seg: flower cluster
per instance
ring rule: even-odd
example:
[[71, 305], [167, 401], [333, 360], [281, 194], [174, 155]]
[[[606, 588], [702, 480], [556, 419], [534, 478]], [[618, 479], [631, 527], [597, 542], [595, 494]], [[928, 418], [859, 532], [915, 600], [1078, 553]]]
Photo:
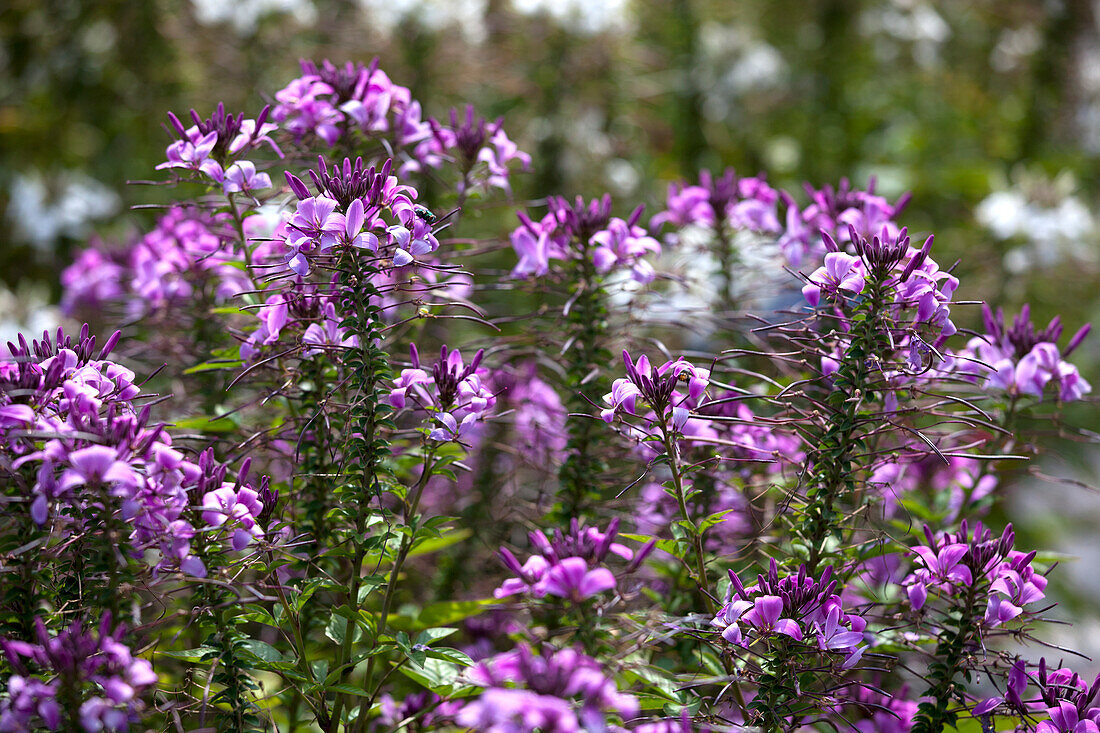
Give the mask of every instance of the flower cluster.
[[998, 309], [995, 314], [987, 305], [982, 306], [986, 335], [972, 338], [964, 349], [954, 355], [954, 369], [973, 382], [982, 379], [982, 388], [1002, 391], [1014, 396], [1028, 395], [1041, 398], [1048, 384], [1055, 384], [1061, 401], [1079, 400], [1091, 391], [1091, 386], [1079, 373], [1077, 367], [1065, 360], [1081, 343], [1091, 330], [1091, 324], [1086, 324], [1071, 338], [1063, 351], [1056, 344], [1064, 329], [1056, 316], [1043, 330], [1037, 330], [1030, 320], [1030, 308], [1026, 303], [1009, 328], [1006, 324], [1002, 310]]
[[[395, 267], [407, 265], [417, 257], [435, 251], [439, 245], [432, 232], [431, 224], [422, 207], [413, 206], [412, 200], [418, 198], [415, 189], [398, 183], [396, 176], [391, 175], [392, 161], [388, 159], [380, 166], [365, 168], [362, 159], [345, 159], [342, 166], [334, 166], [331, 175], [324, 159], [320, 157], [318, 170], [309, 172], [318, 194], [312, 195], [302, 180], [287, 171], [286, 177], [292, 191], [298, 199], [295, 211], [279, 232], [288, 246], [288, 267], [302, 278], [310, 273], [312, 260], [336, 248], [337, 253], [347, 247], [365, 249], [380, 256], [387, 255]], [[387, 211], [394, 223], [388, 223], [382, 213]]]
[[326, 291], [311, 282], [295, 280], [282, 290], [269, 296], [263, 304], [253, 310], [260, 323], [239, 346], [242, 361], [253, 362], [268, 346], [286, 342], [292, 334], [304, 357], [311, 357], [330, 349], [339, 349], [358, 346], [358, 337], [348, 334], [340, 326], [340, 317], [337, 311], [338, 297], [332, 290]]
[[838, 583], [831, 566], [826, 567], [819, 578], [810, 577], [803, 565], [797, 574], [780, 577], [776, 562], [772, 560], [768, 573], [759, 575], [756, 583], [746, 587], [735, 572], [729, 571], [731, 583], [730, 596], [710, 623], [721, 630], [721, 636], [730, 643], [747, 648], [757, 639], [783, 635], [795, 641], [811, 644], [822, 652], [844, 654], [842, 668], [847, 669], [857, 664], [865, 651], [864, 640], [865, 618], [844, 612], [841, 599], [837, 593]]
[[235, 116], [228, 114], [221, 103], [211, 116], [205, 120], [192, 108], [190, 115], [194, 124], [186, 128], [176, 115], [169, 113], [171, 128], [179, 139], [168, 146], [166, 152], [167, 160], [155, 167], [159, 169], [180, 169], [204, 174], [207, 178], [222, 187], [224, 193], [247, 192], [270, 188], [272, 184], [268, 174], [257, 171], [255, 163], [237, 156], [266, 144], [281, 158], [283, 152], [269, 135], [277, 130], [277, 125], [267, 122], [271, 107], [266, 105], [256, 120], [246, 119], [243, 112]]
[[652, 540], [635, 552], [614, 540], [618, 532], [619, 518], [614, 518], [604, 533], [594, 527], [582, 527], [574, 518], [567, 535], [557, 530], [552, 541], [541, 531], [530, 532], [529, 538], [538, 552], [521, 565], [514, 555], [504, 546], [499, 549], [498, 554], [506, 568], [517, 577], [507, 579], [494, 592], [495, 598], [505, 598], [522, 592], [537, 598], [553, 596], [577, 602], [616, 588], [617, 583], [615, 575], [603, 565], [611, 553], [628, 562], [623, 574], [633, 572], [653, 550], [656, 542]]
[[[1024, 660], [1018, 660], [1010, 670], [1005, 695], [988, 698], [973, 709], [974, 716], [983, 716], [999, 709], [1004, 709], [1024, 719], [1031, 719], [1044, 712], [1049, 718], [1040, 722], [1036, 728], [1036, 733], [1096, 733], [1100, 728], [1100, 707], [1092, 705], [1100, 689], [1100, 675], [1089, 685], [1078, 674], [1067, 668], [1048, 671], [1045, 658], [1041, 658], [1037, 670], [1029, 672]], [[1037, 697], [1024, 698], [1029, 681], [1037, 687]]]
[[459, 725], [478, 731], [510, 731], [516, 733], [577, 733], [583, 730], [607, 730], [607, 715], [614, 714], [629, 719], [639, 711], [638, 701], [632, 696], [619, 691], [613, 678], [608, 676], [596, 660], [572, 649], [554, 650], [547, 647], [538, 655], [524, 644], [516, 649], [478, 663], [467, 675], [469, 681], [485, 689], [479, 697], [469, 703], [455, 716]]
[[97, 631], [85, 629], [78, 620], [52, 638], [39, 618], [36, 623], [37, 643], [0, 639], [0, 644], [8, 663], [15, 672], [7, 681], [7, 697], [0, 702], [0, 731], [63, 730], [72, 731], [74, 723], [88, 733], [124, 731], [140, 719], [138, 714], [144, 706], [140, 696], [159, 679], [148, 661], [134, 657], [122, 640], [126, 629], [122, 625], [112, 631], [110, 614], [104, 614]]
[[441, 424], [430, 432], [430, 439], [440, 441], [458, 440], [467, 435], [479, 420], [483, 419], [496, 404], [496, 395], [486, 387], [485, 381], [489, 370], [480, 367], [484, 352], [480, 349], [467, 366], [459, 350], [450, 350], [445, 345], [441, 349], [440, 360], [428, 371], [422, 368], [416, 345], [410, 345], [412, 368], [403, 370], [395, 381], [389, 397], [390, 404], [399, 409], [406, 407], [410, 396], [420, 409], [428, 412]]
[[431, 129], [421, 119], [420, 104], [412, 99], [409, 90], [392, 82], [378, 66], [376, 58], [369, 66], [350, 62], [338, 67], [325, 59], [320, 66], [311, 61], [301, 61], [301, 75], [275, 94], [276, 104], [271, 117], [299, 142], [309, 137], [315, 137], [332, 147], [353, 128], [370, 135], [393, 131], [399, 145], [410, 145], [424, 138]]
[[[450, 110], [450, 126], [445, 126], [433, 118], [429, 120], [430, 133], [413, 147], [413, 158], [401, 167], [402, 174], [421, 171], [427, 168], [439, 169], [447, 159], [455, 162], [463, 175], [458, 188], [460, 194], [465, 193], [471, 182], [481, 177], [485, 188], [495, 187], [510, 193], [509, 174], [509, 162], [518, 161], [522, 170], [528, 170], [531, 162], [530, 155], [520, 150], [508, 137], [503, 129], [503, 117], [491, 123], [475, 115], [474, 106], [468, 105], [461, 121], [458, 110]], [[485, 165], [485, 174], [478, 177], [473, 169], [480, 163]]]
[[239, 551], [248, 546], [252, 541], [265, 536], [264, 528], [268, 523], [278, 501], [279, 492], [270, 489], [268, 477], [262, 477], [258, 490], [246, 483], [252, 459], [245, 459], [234, 482], [226, 481], [228, 467], [217, 462], [212, 449], [208, 449], [200, 455], [197, 463], [202, 474], [190, 492], [193, 497], [201, 497], [200, 511], [202, 520], [206, 527], [214, 532], [214, 539], [220, 535], [230, 537], [233, 550]]
[[[29, 345], [21, 337], [19, 347], [9, 344], [11, 360], [0, 363], [0, 429], [4, 437], [3, 451], [12, 459], [12, 467], [32, 469], [34, 478], [28, 499], [30, 516], [40, 527], [52, 519], [58, 531], [79, 531], [97, 510], [114, 513], [103, 501], [113, 500], [132, 530], [130, 541], [133, 553], [140, 555], [147, 548], [160, 549], [159, 566], [180, 567], [191, 574], [204, 575], [203, 563], [190, 554], [190, 540], [195, 530], [183, 516], [188, 503], [187, 489], [198, 477], [198, 468], [173, 447], [164, 427], [149, 425], [150, 410], [134, 404], [140, 394], [133, 371], [106, 359], [120, 335], [117, 331], [96, 358], [92, 358], [95, 342], [86, 325], [76, 341], [59, 331], [55, 342], [47, 335]], [[33, 436], [51, 436], [43, 442]]]
[[925, 533], [928, 544], [911, 548], [916, 562], [915, 570], [902, 581], [914, 611], [925, 607], [930, 588], [947, 597], [975, 586], [988, 596], [984, 620], [988, 628], [996, 627], [1023, 614], [1024, 606], [1043, 599], [1048, 580], [1031, 566], [1037, 552], [1023, 553], [1013, 549], [1015, 534], [1009, 524], [998, 539], [979, 522], [969, 535], [967, 521], [963, 520], [959, 533], [944, 533], [938, 540], [925, 525]]
[[[163, 426], [150, 424], [151, 410], [136, 406], [142, 392], [134, 383], [134, 372], [106, 358], [119, 339], [118, 331], [93, 360], [95, 340], [85, 327], [76, 341], [59, 330], [54, 341], [45, 333], [42, 340], [10, 346], [11, 361], [0, 362], [0, 433], [13, 468], [31, 471], [34, 478], [28, 496], [30, 518], [38, 525], [66, 534], [82, 531], [116, 513], [130, 528], [129, 551], [138, 558], [148, 550], [157, 550], [157, 569], [179, 569], [196, 576], [206, 575], [205, 563], [190, 550], [196, 530], [189, 518], [190, 496], [202, 487], [206, 475], [219, 467], [209, 452], [198, 465], [184, 458]], [[225, 519], [207, 524], [222, 525]]]
[[564, 197], [551, 197], [548, 201], [549, 211], [538, 223], [522, 212], [516, 212], [522, 224], [511, 233], [511, 244], [520, 260], [511, 273], [514, 278], [540, 277], [549, 274], [551, 260], [588, 260], [597, 273], [603, 274], [615, 269], [628, 270], [635, 281], [646, 284], [654, 279], [655, 272], [651, 264], [642, 257], [648, 254], [660, 254], [660, 244], [637, 224], [643, 210], [640, 205], [626, 220], [611, 216], [611, 197], [606, 195], [600, 199], [586, 203], [578, 196], [572, 205]]
[[859, 234], [855, 227], [849, 225], [849, 241], [857, 254], [852, 255], [845, 252], [831, 235], [823, 231], [822, 238], [828, 251], [823, 265], [811, 274], [802, 290], [804, 298], [813, 307], [818, 307], [824, 294], [832, 302], [844, 302], [846, 297], [863, 293], [870, 277], [877, 285], [891, 289], [895, 324], [900, 326], [907, 313], [911, 311], [911, 329], [925, 323], [934, 336], [932, 342], [941, 343], [958, 330], [950, 319], [950, 301], [959, 284], [958, 279], [943, 270], [929, 256], [933, 237], [928, 237], [920, 249], [912, 247], [905, 227], [893, 235], [886, 226], [869, 239]]
[[669, 185], [666, 209], [653, 217], [651, 227], [655, 229], [667, 223], [679, 229], [691, 226], [698, 226], [713, 229], [727, 228], [777, 234], [782, 228], [778, 219], [777, 206], [780, 197], [778, 192], [767, 184], [763, 176], [738, 178], [733, 169], [727, 169], [719, 178], [706, 171], [700, 171], [698, 186], [675, 183]]
[[71, 315], [83, 308], [99, 309], [109, 304], [123, 303], [126, 317], [134, 318], [178, 307], [193, 300], [207, 298], [220, 303], [252, 287], [251, 280], [242, 269], [244, 258], [234, 247], [231, 219], [225, 214], [210, 214], [198, 208], [175, 206], [162, 215], [153, 230], [124, 249], [110, 252], [95, 244], [83, 251], [60, 277], [65, 288], [62, 310]]
[[[627, 377], [614, 380], [611, 392], [603, 397], [608, 406], [601, 413], [602, 420], [611, 424], [616, 413], [621, 410], [631, 415], [640, 416], [638, 402], [640, 398], [652, 411], [643, 417], [649, 421], [681, 431], [687, 422], [692, 410], [698, 406], [707, 388], [709, 377], [709, 371], [696, 367], [680, 358], [654, 369], [645, 355], [640, 356], [635, 364], [629, 353], [624, 350], [623, 355]], [[687, 385], [686, 393], [678, 389], [682, 383]]]
[[898, 232], [896, 220], [908, 203], [910, 197], [907, 193], [892, 205], [885, 198], [874, 193], [875, 181], [870, 181], [867, 190], [853, 189], [847, 179], [843, 179], [837, 188], [828, 185], [818, 190], [806, 185], [805, 190], [811, 202], [806, 208], [799, 208], [790, 195], [782, 191], [781, 196], [787, 206], [786, 225], [779, 243], [791, 267], [800, 267], [805, 263], [819, 261], [828, 251], [820, 236], [821, 232], [829, 233], [840, 245], [853, 240], [852, 232], [864, 238], [873, 235], [885, 227], [892, 236]]

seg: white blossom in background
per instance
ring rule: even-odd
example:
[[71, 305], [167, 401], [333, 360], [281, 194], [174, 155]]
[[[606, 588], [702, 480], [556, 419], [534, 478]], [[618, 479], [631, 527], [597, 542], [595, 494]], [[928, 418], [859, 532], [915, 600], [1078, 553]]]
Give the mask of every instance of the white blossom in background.
[[615, 195], [630, 195], [635, 193], [641, 181], [641, 176], [635, 165], [625, 158], [615, 158], [608, 161], [605, 167], [605, 176]]
[[979, 204], [975, 212], [977, 221], [999, 240], [1020, 243], [1005, 254], [1004, 265], [1009, 272], [1022, 273], [1033, 267], [1048, 267], [1068, 259], [1080, 262], [1090, 262], [1096, 260], [1096, 222], [1088, 207], [1073, 193], [1075, 186], [1073, 178], [1067, 171], [1053, 179], [1020, 173], [1012, 187], [993, 192]]
[[607, 132], [607, 118], [602, 110], [590, 106], [573, 111], [568, 115], [557, 114], [554, 119], [538, 118], [532, 122], [532, 138], [537, 140], [552, 132], [554, 124], [558, 126], [558, 133], [562, 139], [569, 141], [569, 145], [562, 152], [562, 168], [569, 176], [579, 178], [590, 173], [594, 160], [603, 165], [611, 158], [613, 151], [612, 141]]
[[311, 0], [192, 0], [196, 20], [204, 25], [230, 24], [236, 33], [243, 36], [252, 34], [263, 17], [270, 15], [282, 15], [291, 17], [298, 25], [305, 26], [311, 25], [316, 21], [317, 11]]
[[[668, 277], [669, 283], [642, 301], [632, 300], [635, 291], [643, 290], [635, 284], [627, 283], [622, 294], [611, 296], [612, 304], [655, 322], [691, 324], [692, 336], [702, 346], [715, 327], [714, 315], [721, 305], [719, 294], [725, 286], [717, 257], [713, 254], [715, 233], [709, 227], [692, 224], [677, 230], [677, 244], [662, 248], [661, 258], [653, 264], [657, 271]], [[789, 306], [788, 296], [801, 294], [791, 287], [792, 278], [784, 269], [785, 258], [774, 237], [746, 230], [729, 230], [727, 234], [736, 253], [731, 292], [740, 310], [762, 313]]]
[[48, 178], [39, 171], [15, 174], [11, 185], [7, 216], [14, 226], [16, 238], [29, 242], [39, 249], [51, 249], [61, 236], [82, 239], [89, 235], [91, 222], [112, 215], [118, 208], [121, 200], [114, 192], [98, 181], [76, 171], [63, 171]]
[[602, 0], [595, 2], [588, 0], [512, 0], [512, 6], [517, 13], [530, 16], [547, 16], [564, 28], [586, 35], [592, 35], [608, 32], [628, 32], [632, 25], [629, 10], [629, 0]]
[[406, 22], [413, 22], [426, 30], [434, 32], [456, 27], [468, 43], [479, 44], [485, 39], [487, 32], [485, 22], [488, 0], [358, 0], [359, 5], [370, 25], [378, 29], [386, 36], [392, 36], [397, 27]]
[[698, 86], [704, 96], [704, 110], [710, 119], [725, 120], [738, 108], [740, 99], [747, 94], [766, 92], [782, 88], [788, 80], [788, 65], [778, 50], [766, 42], [754, 37], [744, 27], [711, 22], [705, 22], [699, 32], [700, 63], [695, 72]]
[[896, 61], [899, 54], [899, 41], [910, 44], [912, 59], [923, 68], [932, 68], [940, 63], [940, 49], [951, 36], [951, 28], [930, 2], [923, 0], [893, 0], [887, 3], [870, 7], [861, 14], [858, 22], [859, 32], [873, 42], [876, 55], [883, 62]]
[[14, 292], [0, 284], [0, 348], [7, 355], [6, 343], [15, 342], [20, 333], [39, 338], [45, 330], [54, 331], [61, 322], [61, 314], [57, 307], [50, 304], [48, 289], [43, 286], [34, 286], [24, 283]]
[[1076, 47], [1074, 63], [1074, 78], [1077, 94], [1078, 104], [1075, 115], [1080, 134], [1081, 146], [1090, 153], [1100, 153], [1100, 48], [1095, 39], [1089, 38]]
[[1025, 69], [1031, 57], [1039, 48], [1041, 44], [1041, 37], [1037, 27], [1029, 24], [1016, 29], [1007, 29], [1002, 32], [995, 47], [991, 53], [990, 60], [991, 67], [996, 71], [1004, 73]]

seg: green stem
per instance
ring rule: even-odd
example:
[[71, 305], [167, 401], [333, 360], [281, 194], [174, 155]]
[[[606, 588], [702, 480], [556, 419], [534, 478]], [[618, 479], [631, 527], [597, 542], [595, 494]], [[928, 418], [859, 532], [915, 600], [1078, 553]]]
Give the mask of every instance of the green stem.
[[943, 630], [935, 653], [936, 661], [930, 665], [930, 685], [925, 695], [926, 701], [920, 704], [910, 733], [941, 733], [946, 725], [953, 725], [956, 716], [947, 709], [952, 700], [962, 692], [962, 685], [954, 683], [954, 678], [962, 668], [962, 664], [972, 640], [978, 632], [977, 619], [978, 607], [979, 590], [980, 578], [978, 582], [969, 584], [963, 604], [956, 617], [948, 616], [947, 626], [952, 627]]
[[661, 431], [673, 485], [681, 516], [685, 524], [689, 526], [692, 539], [694, 559], [694, 568], [684, 559], [690, 573], [711, 613], [717, 610], [709, 590], [709, 582], [707, 577], [702, 533], [698, 529], [688, 508], [680, 463], [679, 446], [675, 438], [675, 434], [669, 430], [666, 425], [661, 425]]
[[[380, 614], [379, 615], [374, 640], [375, 645], [386, 629], [401, 570], [411, 549], [415, 527], [408, 534], [403, 534], [400, 547], [389, 576]], [[433, 473], [433, 464], [436, 448], [434, 444], [427, 451], [424, 458], [421, 475], [414, 489], [411, 501], [406, 504], [404, 520], [406, 525], [412, 527], [416, 517], [416, 513], [424, 490]], [[377, 689], [373, 690], [370, 698], [363, 698], [359, 711], [359, 727], [362, 727], [362, 723], [368, 710], [367, 703], [377, 695], [385, 676]], [[368, 660], [366, 673], [367, 689], [373, 686], [373, 670], [376, 654]]]
[[[353, 372], [348, 391], [353, 401], [346, 429], [345, 462], [354, 468], [349, 473], [359, 479], [338, 488], [337, 501], [345, 507], [354, 507], [354, 534], [349, 538], [354, 548], [345, 586], [348, 590], [345, 599], [349, 618], [358, 613], [362, 566], [372, 544], [366, 536], [366, 521], [371, 512], [365, 510], [381, 493], [380, 476], [385, 470], [384, 461], [389, 452], [389, 444], [378, 435], [386, 410], [382, 385], [389, 375], [387, 356], [376, 343], [383, 336], [379, 324], [378, 291], [372, 281], [377, 269], [360, 261], [358, 251], [347, 250], [340, 259], [340, 279], [345, 317], [340, 326], [357, 336], [359, 346], [349, 349], [344, 361], [345, 367]], [[340, 680], [344, 681], [352, 670], [353, 645], [356, 625], [350, 621], [336, 659], [336, 668], [342, 670]], [[339, 729], [348, 694], [336, 693], [328, 732], [333, 733]]]
[[[568, 358], [567, 387], [569, 394], [567, 408], [569, 413], [588, 414], [605, 392], [604, 381], [600, 376], [591, 377], [592, 371], [601, 372], [611, 358], [606, 346], [607, 330], [605, 295], [600, 278], [584, 243], [577, 242], [581, 249], [573, 301], [568, 317], [572, 356]], [[598, 486], [599, 477], [606, 469], [598, 451], [603, 425], [586, 417], [571, 418], [566, 422], [569, 438], [566, 448], [567, 457], [559, 472], [559, 504], [552, 519], [561, 523], [582, 516], [599, 496], [593, 487]]]
[[837, 502], [855, 490], [853, 459], [862, 449], [858, 434], [861, 423], [859, 413], [866, 401], [872, 399], [869, 362], [884, 351], [881, 318], [885, 300], [883, 284], [869, 281], [867, 297], [860, 307], [861, 312], [851, 319], [850, 344], [844, 355], [827, 402], [836, 412], [829, 417], [830, 424], [807, 460], [814, 467], [808, 483], [808, 505], [803, 513], [801, 532], [808, 550], [807, 570], [812, 576], [826, 555], [829, 538], [841, 532], [841, 519], [836, 512]]

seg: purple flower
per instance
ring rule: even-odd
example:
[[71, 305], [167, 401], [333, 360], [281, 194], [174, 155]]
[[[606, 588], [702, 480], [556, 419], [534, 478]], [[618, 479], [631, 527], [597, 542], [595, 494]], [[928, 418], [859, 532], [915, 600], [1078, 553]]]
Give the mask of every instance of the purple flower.
[[972, 381], [985, 377], [983, 387], [1013, 394], [1026, 394], [1041, 398], [1048, 384], [1054, 382], [1058, 387], [1059, 399], [1063, 401], [1078, 400], [1091, 391], [1091, 385], [1081, 377], [1076, 367], [1063, 359], [1073, 352], [1089, 333], [1092, 325], [1086, 324], [1069, 341], [1064, 353], [1060, 353], [1056, 343], [1063, 331], [1059, 318], [1053, 319], [1044, 330], [1037, 330], [1030, 320], [1030, 308], [1025, 305], [1010, 327], [1006, 327], [1004, 315], [1000, 309], [995, 313], [987, 306], [983, 306], [986, 336], [972, 338], [964, 349], [954, 355], [953, 369]]
[[741, 618], [744, 622], [755, 628], [762, 634], [778, 633], [786, 635], [796, 640], [801, 641], [803, 637], [802, 630], [794, 620], [780, 617], [784, 609], [783, 599], [775, 596], [761, 596], [756, 598], [751, 609], [747, 610]]
[[85, 484], [119, 484], [131, 489], [136, 487], [138, 479], [134, 470], [128, 463], [118, 460], [118, 452], [114, 449], [104, 446], [92, 446], [72, 452], [69, 456], [70, 468], [63, 473], [59, 482], [59, 488], [66, 491]]
[[607, 590], [613, 590], [617, 584], [611, 572], [605, 568], [589, 569], [588, 564], [583, 558], [570, 557], [550, 566], [534, 589], [536, 595], [552, 595], [579, 602]]
[[272, 183], [267, 173], [257, 173], [255, 166], [251, 161], [243, 160], [233, 164], [224, 172], [223, 189], [226, 194], [237, 192], [247, 192], [271, 187]]
[[436, 413], [435, 418], [441, 425], [431, 430], [429, 434], [429, 439], [442, 442], [459, 442], [465, 436], [469, 434], [479, 417], [473, 413], [466, 414], [460, 422], [449, 412]]
[[839, 653], [846, 655], [840, 669], [847, 669], [857, 664], [864, 650], [860, 645], [867, 622], [860, 616], [843, 613], [841, 598], [835, 594], [837, 583], [831, 566], [826, 568], [819, 578], [809, 577], [804, 565], [797, 574], [780, 576], [777, 564], [772, 560], [768, 573], [759, 575], [756, 583], [750, 586], [743, 585], [738, 575], [731, 570], [729, 574], [731, 585], [728, 600], [711, 620], [711, 625], [721, 630], [723, 639], [738, 646], [749, 648], [755, 639], [780, 634], [799, 642], [806, 642], [804, 628], [811, 630], [818, 649], [826, 654]]
[[820, 304], [822, 292], [826, 292], [831, 297], [836, 297], [841, 290], [854, 294], [862, 292], [865, 284], [862, 260], [857, 257], [840, 252], [831, 252], [825, 255], [824, 266], [815, 271], [809, 278], [809, 283], [802, 288], [803, 295], [809, 304], [815, 308]]
[[330, 228], [321, 235], [321, 246], [323, 250], [336, 245], [363, 248], [373, 252], [377, 252], [379, 244], [378, 236], [369, 231], [363, 232], [363, 227], [366, 220], [364, 206], [361, 199], [356, 198], [349, 205], [346, 215], [334, 214], [330, 223]]
[[195, 127], [191, 130], [196, 130], [192, 135], [189, 131], [188, 138], [174, 142], [166, 148], [167, 161], [156, 166], [158, 170], [168, 168], [181, 168], [194, 171], [200, 171], [217, 181], [221, 182], [223, 174], [221, 165], [209, 157], [218, 141], [218, 133], [214, 132], [199, 136]]
[[413, 368], [402, 370], [389, 395], [390, 404], [398, 408], [406, 407], [410, 395], [421, 408], [434, 413], [443, 426], [432, 432], [435, 440], [452, 440], [469, 431], [476, 420], [482, 419], [496, 404], [496, 397], [483, 381], [488, 375], [488, 370], [480, 367], [484, 351], [478, 351], [468, 365], [464, 363], [461, 351], [442, 346], [439, 361], [432, 367], [431, 374], [421, 367], [419, 354], [414, 344], [410, 348]]
[[[23, 674], [12, 675], [7, 682], [8, 697], [0, 702], [0, 731], [36, 730], [43, 726], [50, 730], [60, 730], [62, 721], [60, 700], [84, 700], [77, 712], [83, 729], [89, 733], [100, 731], [126, 731], [140, 719], [138, 714], [144, 706], [140, 698], [158, 679], [147, 659], [134, 659], [129, 648], [120, 641], [125, 629], [121, 626], [111, 632], [111, 614], [105, 614], [98, 627], [98, 633], [85, 629], [78, 620], [52, 638], [39, 618], [36, 622], [37, 644], [18, 641], [0, 640], [10, 664]], [[28, 675], [27, 662], [33, 663], [44, 677], [52, 678], [49, 684]]]
[[[601, 412], [602, 419], [610, 424], [620, 408], [633, 415], [637, 414], [637, 398], [642, 397], [660, 420], [670, 420], [675, 429], [682, 430], [688, 416], [688, 410], [698, 406], [709, 382], [709, 371], [698, 368], [680, 358], [666, 363], [654, 370], [646, 356], [642, 354], [636, 363], [624, 349], [623, 356], [628, 377], [615, 380], [612, 385], [612, 391], [604, 396], [604, 400], [609, 406]], [[688, 384], [687, 394], [682, 393], [678, 388], [683, 383]]]
[[233, 530], [232, 546], [234, 550], [242, 550], [255, 538], [263, 537], [264, 532], [256, 520], [264, 509], [257, 492], [247, 487], [235, 488], [227, 484], [221, 488], [208, 492], [203, 496], [202, 517], [208, 526], [215, 527], [227, 526]]
[[1089, 717], [1081, 717], [1077, 707], [1068, 701], [1060, 701], [1057, 705], [1046, 709], [1050, 719], [1040, 722], [1036, 728], [1036, 733], [1099, 733], [1097, 722], [1100, 717], [1100, 709], [1095, 708], [1090, 711]]
[[558, 731], [562, 733], [607, 729], [606, 716], [614, 712], [627, 719], [637, 714], [639, 706], [634, 696], [619, 692], [612, 677], [606, 675], [597, 661], [571, 649], [555, 650], [545, 646], [541, 655], [535, 655], [527, 645], [482, 661], [468, 672], [469, 682], [487, 688], [480, 697], [470, 702], [455, 718], [460, 725], [488, 731], [543, 732]]
[[841, 667], [847, 669], [857, 664], [863, 653], [863, 647], [857, 646], [863, 642], [863, 633], [846, 629], [840, 622], [842, 612], [839, 604], [833, 604], [830, 608], [823, 623], [814, 623], [814, 632], [819, 644], [819, 648], [825, 651], [835, 651], [852, 650]]
[[906, 583], [910, 601], [915, 610], [921, 609], [926, 601], [928, 585], [951, 583], [961, 583], [967, 585], [973, 582], [971, 570], [961, 562], [969, 550], [965, 544], [957, 543], [949, 544], [945, 543], [938, 550], [925, 546], [917, 546], [911, 549], [918, 557], [923, 566]]
[[512, 277], [519, 278], [548, 274], [551, 260], [570, 260], [589, 259], [598, 273], [607, 273], [614, 269], [630, 271], [636, 282], [648, 283], [655, 277], [653, 267], [644, 257], [649, 254], [660, 254], [660, 244], [637, 225], [642, 213], [642, 207], [637, 207], [626, 220], [611, 217], [611, 202], [609, 194], [586, 204], [579, 196], [572, 205], [560, 196], [548, 199], [549, 213], [538, 223], [522, 212], [516, 213], [522, 225], [511, 233], [511, 243], [520, 260], [512, 272]]
[[557, 530], [551, 540], [541, 530], [530, 533], [529, 537], [538, 552], [522, 565], [507, 548], [499, 548], [498, 555], [505, 566], [517, 577], [506, 580], [493, 594], [499, 598], [527, 591], [538, 597], [553, 595], [578, 601], [617, 586], [614, 575], [602, 565], [611, 554], [629, 562], [624, 572], [634, 572], [653, 550], [656, 540], [651, 540], [636, 552], [614, 541], [620, 521], [616, 518], [612, 520], [605, 533], [594, 527], [583, 527], [574, 519], [567, 534]]

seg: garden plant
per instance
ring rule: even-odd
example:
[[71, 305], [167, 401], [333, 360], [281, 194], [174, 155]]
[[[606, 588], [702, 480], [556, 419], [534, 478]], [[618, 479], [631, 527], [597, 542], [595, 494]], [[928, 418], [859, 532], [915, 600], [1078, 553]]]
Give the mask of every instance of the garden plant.
[[174, 205], [158, 208], [156, 227], [127, 241], [92, 241], [61, 275], [65, 314], [93, 325], [22, 336], [0, 359], [0, 732], [19, 731], [625, 731], [1030, 731], [1080, 733], [1100, 731], [1100, 682], [1075, 674], [1073, 654], [1046, 641], [1060, 613], [1044, 594], [1058, 557], [1018, 541], [1001, 508], [1004, 485], [1037, 458], [1052, 423], [1062, 437], [1096, 438], [1061, 415], [1092, 390], [1071, 361], [1089, 325], [1046, 323], [969, 298], [952, 262], [938, 259], [934, 236], [906, 229], [906, 202], [877, 194], [874, 181], [812, 181], [801, 191], [776, 190], [760, 172], [703, 171], [692, 181], [671, 181], [661, 211], [593, 192], [547, 191], [539, 200], [515, 200], [512, 183], [541, 165], [509, 139], [506, 119], [486, 119], [473, 106], [433, 110], [373, 63], [309, 62], [255, 111], [168, 112], [166, 159], [149, 163], [149, 185], [171, 187]]

